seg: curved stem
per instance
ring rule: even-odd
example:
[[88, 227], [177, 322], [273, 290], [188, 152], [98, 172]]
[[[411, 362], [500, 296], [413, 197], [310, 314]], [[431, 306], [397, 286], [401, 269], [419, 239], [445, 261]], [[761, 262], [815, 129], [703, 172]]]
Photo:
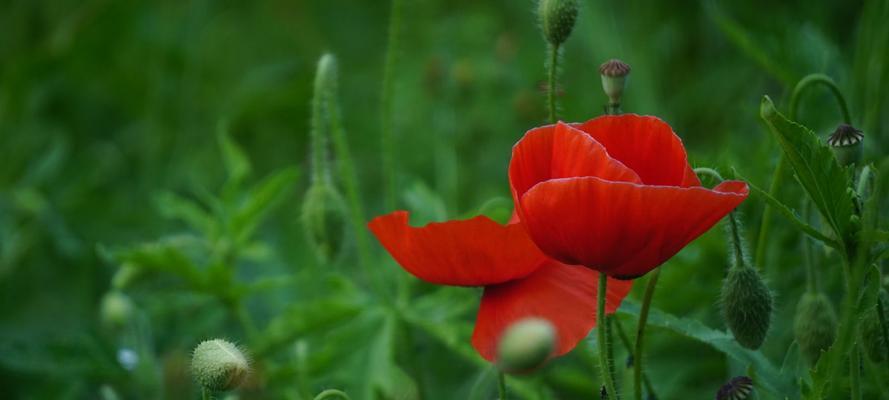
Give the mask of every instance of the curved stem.
[[820, 84], [825, 86], [829, 89], [836, 99], [843, 117], [845, 123], [851, 125], [851, 117], [847, 103], [839, 88], [832, 78], [824, 74], [817, 73], [808, 75], [801, 79], [795, 87], [792, 93], [788, 118], [795, 122], [802, 93], [809, 87], [816, 84]]
[[557, 122], [556, 87], [559, 44], [549, 44], [550, 57], [548, 67], [548, 100], [549, 120], [552, 124]]
[[643, 359], [644, 341], [644, 333], [650, 307], [653, 296], [661, 269], [657, 268], [653, 272], [647, 283], [637, 325], [637, 329], [634, 354], [634, 378], [635, 398], [639, 400], [643, 399], [642, 392]]
[[605, 310], [607, 287], [607, 274], [600, 272], [597, 297], [597, 340], [600, 364], [600, 372], [605, 383], [608, 398], [613, 399], [619, 399], [619, 397], [609, 363], [608, 356], [609, 338], [606, 319]]
[[396, 208], [396, 197], [397, 189], [396, 185], [394, 137], [392, 115], [393, 110], [394, 70], [396, 65], [401, 23], [401, 13], [403, 0], [392, 0], [391, 5], [388, 32], [388, 43], [385, 60], [381, 99], [381, 129], [383, 168], [385, 191], [385, 203], [386, 209], [391, 210]]
[[498, 396], [499, 400], [506, 400], [507, 396], [505, 379], [505, 374], [502, 372], [498, 372], [498, 391], [499, 395]]
[[344, 392], [339, 390], [333, 389], [329, 389], [323, 391], [316, 396], [313, 400], [330, 400], [337, 399], [346, 400], [350, 400], [350, 397]]

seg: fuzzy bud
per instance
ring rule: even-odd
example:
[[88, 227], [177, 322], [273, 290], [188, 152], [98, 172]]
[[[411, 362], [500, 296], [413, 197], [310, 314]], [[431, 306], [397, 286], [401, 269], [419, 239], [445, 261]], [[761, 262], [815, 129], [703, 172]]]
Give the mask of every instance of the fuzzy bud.
[[864, 350], [868, 357], [875, 363], [879, 363], [885, 360], [889, 351], [889, 345], [886, 341], [880, 319], [880, 314], [882, 311], [884, 322], [888, 322], [886, 312], [887, 301], [886, 300], [886, 292], [881, 290], [878, 301], [882, 302], [881, 306], [876, 305], [867, 309], [859, 322], [859, 330]]
[[100, 306], [100, 312], [101, 322], [104, 327], [113, 330], [118, 330], [124, 327], [130, 320], [133, 314], [135, 307], [129, 297], [124, 293], [115, 290], [109, 292], [103, 296]]
[[716, 400], [745, 400], [749, 398], [754, 398], [752, 396], [754, 388], [752, 378], [745, 376], [738, 376], [733, 378], [719, 389], [716, 395]]
[[556, 330], [549, 321], [539, 318], [526, 318], [514, 323], [505, 330], [498, 344], [497, 359], [497, 365], [503, 371], [513, 373], [520, 373], [530, 371], [540, 366], [546, 362], [554, 350], [556, 343]]
[[794, 334], [802, 355], [810, 365], [814, 365], [820, 357], [822, 351], [826, 350], [835, 340], [838, 322], [835, 311], [829, 299], [823, 293], [810, 293], [806, 292], [801, 298], [797, 305], [794, 323]]
[[310, 245], [321, 260], [326, 262], [335, 259], [338, 255], [345, 240], [346, 226], [346, 209], [344, 201], [331, 183], [320, 181], [312, 184], [305, 196], [302, 209], [302, 221]]
[[248, 360], [240, 349], [230, 342], [220, 339], [214, 339], [201, 342], [194, 350], [191, 366], [192, 375], [201, 386], [211, 391], [225, 391], [234, 389], [243, 384], [247, 377], [250, 369]]
[[575, 24], [578, 12], [578, 5], [576, 0], [540, 0], [538, 6], [538, 15], [542, 30], [545, 38], [551, 45], [558, 46], [565, 42], [570, 35]]
[[827, 141], [841, 165], [847, 166], [860, 162], [863, 151], [863, 142], [864, 136], [861, 130], [859, 130], [847, 124], [840, 124], [834, 132], [830, 136]]
[[610, 105], [619, 105], [621, 102], [621, 98], [626, 84], [626, 80], [631, 70], [629, 65], [617, 59], [611, 59], [600, 66], [599, 71], [601, 76], [602, 86], [604, 91], [609, 98]]
[[768, 332], [773, 308], [772, 295], [759, 273], [753, 268], [741, 265], [730, 269], [724, 281], [721, 294], [721, 300], [723, 308], [723, 314], [727, 324], [737, 341], [745, 347], [752, 349], [758, 349], [762, 344]]

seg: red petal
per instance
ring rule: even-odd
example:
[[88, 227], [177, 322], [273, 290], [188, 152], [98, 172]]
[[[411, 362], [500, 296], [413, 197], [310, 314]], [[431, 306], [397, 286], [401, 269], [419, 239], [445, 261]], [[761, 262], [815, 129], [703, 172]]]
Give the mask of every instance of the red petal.
[[[586, 268], [561, 264], [553, 260], [548, 260], [545, 265], [526, 278], [498, 285], [485, 287], [472, 339], [472, 344], [483, 358], [493, 362], [496, 358], [496, 350], [499, 339], [504, 330], [513, 323], [527, 317], [539, 317], [550, 321], [556, 329], [558, 337], [557, 345], [553, 357], [562, 355], [573, 349], [589, 332], [596, 324], [597, 295], [599, 274]], [[606, 313], [613, 313], [630, 290], [633, 281], [608, 280], [606, 302]]]
[[712, 190], [700, 187], [684, 188], [661, 186], [646, 186], [628, 183], [605, 181], [594, 176], [553, 180], [538, 184], [522, 197], [523, 222], [535, 242], [547, 255], [567, 264], [579, 264], [619, 277], [638, 277], [657, 267], [711, 227], [747, 197], [748, 189], [744, 182], [726, 181]]
[[509, 168], [510, 182], [515, 201], [521, 197], [525, 192], [536, 184], [550, 179], [583, 176], [595, 176], [606, 180], [636, 182], [640, 182], [639, 177], [631, 170], [624, 165], [610, 157], [603, 146], [581, 131], [569, 125], [561, 123], [533, 129], [527, 132], [523, 138], [514, 146]]
[[477, 286], [501, 283], [528, 275], [540, 266], [545, 258], [530, 239], [521, 224], [501, 225], [486, 217], [480, 216], [466, 220], [431, 223], [423, 227], [409, 227], [409, 212], [397, 211], [371, 220], [368, 226], [383, 246], [403, 268], [418, 278], [431, 283], [461, 286]]
[[687, 181], [686, 174], [689, 169], [685, 150], [680, 138], [675, 134], [670, 126], [656, 117], [625, 114], [613, 116], [603, 116], [576, 126], [590, 135], [607, 149], [608, 154], [634, 171], [646, 185], [682, 186]]

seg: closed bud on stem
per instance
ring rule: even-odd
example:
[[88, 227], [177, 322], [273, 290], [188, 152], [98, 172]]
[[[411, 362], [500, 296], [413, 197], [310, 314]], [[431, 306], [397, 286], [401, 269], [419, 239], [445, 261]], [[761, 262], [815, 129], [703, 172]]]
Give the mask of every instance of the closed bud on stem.
[[871, 307], [863, 315], [859, 323], [859, 330], [863, 347], [868, 357], [875, 363], [880, 363], [884, 361], [889, 353], [889, 343], [887, 343], [885, 336], [887, 333], [883, 324], [888, 322], [886, 313], [887, 299], [886, 292], [881, 290], [877, 301], [882, 303]]
[[556, 340], [556, 330], [549, 321], [539, 318], [526, 318], [514, 323], [505, 330], [498, 343], [497, 360], [497, 365], [503, 372], [518, 373], [528, 372], [543, 365], [549, 358], [555, 348]]
[[578, 12], [578, 5], [576, 0], [540, 0], [538, 6], [538, 16], [545, 39], [554, 46], [558, 46], [565, 42], [570, 35], [575, 24]]
[[772, 295], [763, 279], [755, 269], [744, 265], [739, 265], [730, 269], [724, 281], [721, 294], [721, 299], [723, 310], [723, 315], [729, 328], [738, 342], [745, 347], [752, 349], [758, 349], [764, 341], [769, 329], [773, 307]]
[[104, 295], [101, 301], [100, 310], [101, 323], [105, 327], [112, 330], [118, 330], [123, 328], [131, 319], [133, 315], [135, 307], [129, 297], [125, 294], [117, 290], [113, 290]]
[[810, 293], [806, 292], [801, 298], [797, 305], [794, 323], [794, 335], [804, 359], [811, 365], [815, 365], [822, 352], [831, 346], [835, 340], [838, 323], [836, 313], [830, 300], [823, 293]]
[[610, 108], [618, 109], [620, 105], [623, 92], [626, 84], [626, 80], [631, 70], [629, 65], [617, 59], [611, 59], [600, 66], [599, 70], [601, 77], [603, 90], [609, 99], [609, 104]]
[[752, 398], [754, 389], [753, 381], [750, 377], [744, 376], [738, 376], [733, 378], [719, 389], [716, 395], [716, 400], [745, 400], [749, 398]]
[[192, 357], [191, 370], [193, 376], [202, 387], [210, 391], [225, 391], [235, 389], [245, 382], [250, 370], [249, 363], [243, 352], [236, 345], [221, 339], [214, 339], [201, 342], [195, 349]]
[[862, 157], [863, 151], [863, 142], [864, 136], [861, 130], [859, 130], [847, 124], [840, 124], [834, 132], [828, 137], [828, 142], [841, 165], [848, 166], [854, 164], [859, 163]]
[[330, 182], [322, 181], [313, 182], [305, 196], [302, 209], [302, 221], [308, 241], [319, 259], [325, 262], [335, 259], [339, 255], [345, 240], [347, 211], [343, 198]]

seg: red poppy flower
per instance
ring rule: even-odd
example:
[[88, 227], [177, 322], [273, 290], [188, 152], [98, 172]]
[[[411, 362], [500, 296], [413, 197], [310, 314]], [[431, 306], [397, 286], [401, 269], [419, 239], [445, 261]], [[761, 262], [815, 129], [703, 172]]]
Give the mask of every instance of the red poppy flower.
[[515, 146], [509, 168], [509, 177], [516, 208], [532, 240], [545, 254], [565, 264], [582, 265], [621, 279], [638, 277], [657, 267], [710, 228], [748, 196], [747, 184], [737, 181], [727, 181], [712, 189], [703, 188], [688, 163], [682, 142], [667, 124], [656, 118], [628, 114], [617, 116], [603, 116], [584, 123], [571, 125], [560, 123], [530, 130]]
[[[515, 219], [505, 226], [481, 215], [472, 219], [429, 224], [422, 227], [410, 227], [408, 211], [398, 211], [376, 218], [369, 223], [369, 227], [384, 247], [403, 268], [415, 276], [430, 283], [459, 286], [483, 286], [484, 290], [471, 342], [481, 356], [491, 362], [495, 362], [497, 343], [504, 330], [513, 323], [527, 317], [539, 317], [550, 321], [557, 330], [557, 345], [552, 357], [566, 354], [595, 327], [598, 274], [590, 269], [562, 264], [544, 255], [529, 238], [524, 227]], [[613, 313], [630, 290], [631, 281], [608, 280], [606, 312]]]

